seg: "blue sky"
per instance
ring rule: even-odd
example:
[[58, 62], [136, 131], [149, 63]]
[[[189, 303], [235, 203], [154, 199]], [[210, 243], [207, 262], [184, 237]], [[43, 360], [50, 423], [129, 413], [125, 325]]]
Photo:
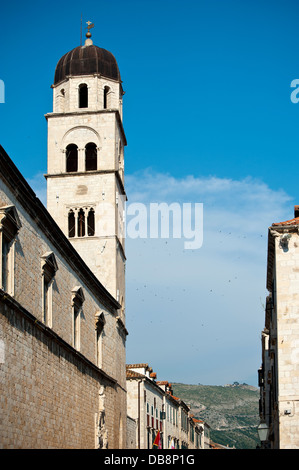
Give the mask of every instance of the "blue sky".
[[44, 115], [52, 110], [52, 85], [56, 64], [62, 55], [80, 44], [80, 16], [95, 23], [92, 33], [94, 44], [112, 51], [118, 62], [124, 86], [124, 126], [128, 142], [125, 152], [126, 185], [129, 202], [204, 203], [204, 243], [199, 250], [184, 250], [182, 240], [127, 239], [127, 362], [149, 362], [161, 380], [221, 385], [235, 381], [257, 384], [257, 370], [261, 364], [260, 335], [264, 323], [267, 229], [271, 223], [292, 218], [294, 205], [299, 203], [297, 176], [299, 140], [299, 105], [291, 101], [291, 82], [299, 77], [298, 5], [296, 1], [170, 0], [89, 2], [85, 5], [78, 1], [59, 3], [54, 0], [50, 5], [35, 1], [7, 3], [1, 7], [1, 58], [0, 79], [5, 83], [5, 103], [0, 104], [0, 143], [38, 194], [44, 201], [47, 146], [47, 126]]

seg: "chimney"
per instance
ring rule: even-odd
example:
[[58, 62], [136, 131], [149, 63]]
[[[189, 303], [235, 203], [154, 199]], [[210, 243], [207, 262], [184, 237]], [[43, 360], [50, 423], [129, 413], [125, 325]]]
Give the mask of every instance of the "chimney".
[[294, 216], [295, 218], [299, 217], [299, 205], [295, 205], [294, 208]]

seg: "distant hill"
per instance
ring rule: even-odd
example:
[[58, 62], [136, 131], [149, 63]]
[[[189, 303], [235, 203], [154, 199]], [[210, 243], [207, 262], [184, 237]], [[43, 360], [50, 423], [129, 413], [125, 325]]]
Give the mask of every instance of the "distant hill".
[[207, 422], [211, 429], [211, 440], [217, 443], [238, 449], [255, 449], [260, 443], [258, 436], [257, 429], [259, 422], [259, 389], [249, 385], [236, 383], [223, 386], [189, 385], [178, 383], [172, 383], [173, 391], [174, 395], [182, 399], [185, 403], [189, 405], [195, 418], [201, 419]]

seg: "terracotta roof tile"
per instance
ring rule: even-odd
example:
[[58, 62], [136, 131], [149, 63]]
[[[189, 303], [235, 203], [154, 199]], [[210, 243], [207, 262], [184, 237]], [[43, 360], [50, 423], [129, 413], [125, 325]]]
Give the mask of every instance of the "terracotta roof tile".
[[293, 225], [299, 225], [299, 217], [297, 217], [286, 221], [277, 223], [273, 223], [272, 226], [276, 226]]
[[172, 397], [173, 398], [178, 401], [181, 399], [173, 395], [171, 395]]

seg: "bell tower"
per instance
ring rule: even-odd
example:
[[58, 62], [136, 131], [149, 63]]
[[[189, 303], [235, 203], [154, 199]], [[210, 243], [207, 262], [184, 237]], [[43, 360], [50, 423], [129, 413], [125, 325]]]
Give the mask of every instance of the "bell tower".
[[117, 63], [113, 55], [108, 51], [92, 44], [90, 29], [93, 25], [89, 21], [85, 44], [75, 48], [63, 56], [57, 63], [53, 86], [53, 112], [46, 114], [48, 125], [47, 200], [47, 209], [83, 259], [100, 281], [122, 306], [122, 318], [124, 321], [125, 289], [125, 250], [124, 215], [126, 196], [124, 185], [124, 149], [126, 141], [122, 120], [123, 87]]

